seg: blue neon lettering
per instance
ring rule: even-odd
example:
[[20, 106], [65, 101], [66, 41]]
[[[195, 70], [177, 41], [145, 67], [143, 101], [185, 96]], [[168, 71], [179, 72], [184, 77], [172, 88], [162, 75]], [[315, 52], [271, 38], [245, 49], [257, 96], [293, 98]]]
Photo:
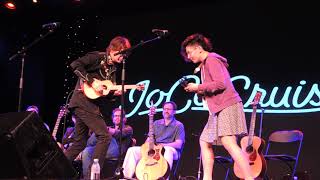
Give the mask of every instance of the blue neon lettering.
[[[244, 90], [248, 91], [252, 88], [249, 98], [244, 103], [244, 112], [253, 112], [249, 104], [252, 102], [257, 91], [261, 91], [262, 95], [260, 101], [260, 106], [265, 109], [264, 113], [308, 113], [320, 111], [320, 92], [318, 84], [313, 84], [310, 90], [304, 100], [300, 100], [303, 98], [301, 94], [305, 93], [307, 84], [307, 81], [303, 80], [299, 82], [300, 85], [295, 89], [291, 86], [286, 87], [283, 95], [279, 93], [280, 86], [272, 87], [271, 91], [261, 87], [258, 83], [252, 84], [249, 78], [243, 75], [239, 75], [231, 78], [232, 82], [244, 82], [243, 87]], [[141, 92], [134, 89], [130, 90], [128, 98], [129, 102], [134, 108], [125, 117], [130, 117], [136, 114], [141, 115], [149, 114], [150, 100], [154, 100], [154, 105], [157, 107], [156, 112], [162, 112], [161, 106], [163, 102], [169, 101], [173, 101], [175, 91], [180, 84], [179, 80], [175, 82], [168, 92], [165, 92], [159, 89], [155, 89], [153, 90], [149, 89], [151, 83], [150, 80], [145, 80], [136, 84], [144, 84], [145, 89]], [[176, 110], [177, 114], [183, 113], [189, 110], [196, 111], [207, 111], [208, 109], [203, 107], [202, 100], [195, 94], [192, 99], [186, 99], [185, 103], [177, 105], [182, 108]], [[200, 83], [200, 78], [195, 75], [188, 75], [187, 78], [198, 84]], [[276, 99], [280, 99], [281, 100], [276, 102]], [[144, 106], [141, 105], [144, 101]], [[259, 113], [262, 110], [258, 110]]]

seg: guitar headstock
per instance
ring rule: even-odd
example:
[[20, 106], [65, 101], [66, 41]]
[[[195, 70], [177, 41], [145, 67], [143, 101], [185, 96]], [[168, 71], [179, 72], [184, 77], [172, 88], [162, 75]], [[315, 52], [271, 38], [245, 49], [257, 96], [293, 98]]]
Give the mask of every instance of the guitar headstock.
[[147, 115], [151, 116], [155, 116], [153, 115], [156, 114], [156, 108], [153, 104], [153, 101], [151, 101], [150, 104], [151, 104], [149, 110], [149, 114]]
[[179, 78], [179, 82], [182, 87], [186, 87], [188, 84], [189, 83], [186, 76], [183, 76], [180, 80]]
[[259, 103], [262, 93], [261, 91], [257, 91], [255, 95], [254, 99], [251, 104], [254, 106], [257, 106]]
[[137, 90], [142, 91], [144, 90], [145, 86], [144, 84], [138, 84], [136, 87]]
[[64, 116], [68, 113], [68, 109], [67, 109], [66, 105], [62, 106], [61, 105], [60, 110], [58, 115], [58, 119], [63, 117]]

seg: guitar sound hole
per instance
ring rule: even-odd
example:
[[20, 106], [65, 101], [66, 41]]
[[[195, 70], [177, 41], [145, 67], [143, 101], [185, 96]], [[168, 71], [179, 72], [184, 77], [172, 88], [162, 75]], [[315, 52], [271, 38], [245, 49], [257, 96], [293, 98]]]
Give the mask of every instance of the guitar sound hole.
[[149, 150], [148, 152], [148, 156], [153, 156], [155, 154], [155, 150], [151, 149], [153, 150]]
[[246, 151], [248, 153], [254, 152], [253, 151], [253, 146], [247, 146]]

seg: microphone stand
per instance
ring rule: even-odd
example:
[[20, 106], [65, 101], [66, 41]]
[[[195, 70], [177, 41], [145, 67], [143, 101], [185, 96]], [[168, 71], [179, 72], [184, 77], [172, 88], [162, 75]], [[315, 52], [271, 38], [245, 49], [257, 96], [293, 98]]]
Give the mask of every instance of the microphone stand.
[[[194, 179], [199, 180], [200, 180], [201, 176], [201, 172], [202, 162], [202, 158], [201, 149], [200, 147], [199, 156], [196, 158], [199, 158], [199, 161], [197, 174], [197, 178]], [[201, 135], [193, 133], [192, 132], [192, 136], [198, 137]]]
[[132, 50], [147, 43], [151, 42], [155, 40], [161, 39], [163, 36], [158, 35], [158, 36], [149, 40], [143, 41], [132, 47], [118, 52], [114, 54], [115, 56], [121, 54], [122, 54], [123, 58], [122, 64], [121, 83], [121, 88], [122, 92], [121, 97], [121, 110], [120, 129], [119, 148], [120, 155], [118, 159], [117, 167], [114, 173], [114, 177], [112, 177], [112, 179], [115, 178], [120, 179], [124, 178], [123, 170], [122, 165], [122, 135], [123, 123], [123, 119], [125, 115], [124, 113], [125, 101], [124, 95], [125, 95], [124, 91], [125, 77], [125, 62], [128, 57], [131, 53]]
[[263, 119], [263, 115], [265, 110], [264, 108], [261, 108], [261, 112], [260, 121], [259, 134], [260, 139], [261, 138], [262, 130]]
[[32, 42], [28, 45], [27, 46], [23, 46], [16, 54], [12, 55], [9, 59], [10, 62], [19, 56], [21, 56], [21, 70], [20, 74], [19, 91], [18, 108], [18, 112], [22, 111], [21, 110], [21, 105], [23, 89], [23, 85], [24, 71], [25, 58], [27, 50], [44, 38], [53, 32], [53, 29], [50, 29], [46, 34], [42, 35], [42, 34]]
[[122, 92], [121, 97], [121, 114], [119, 130], [120, 129], [119, 147], [119, 156], [118, 160], [117, 167], [114, 173], [115, 176], [113, 176], [119, 178], [117, 179], [121, 179], [124, 177], [123, 173], [123, 169], [121, 165], [122, 161], [122, 137], [123, 119], [125, 115], [124, 112], [124, 106], [125, 102], [124, 95], [124, 91], [125, 73], [125, 62], [128, 55], [129, 54], [125, 54], [123, 55], [124, 57], [122, 63], [121, 83], [121, 88]]
[[143, 40], [139, 43], [134, 46], [130, 47], [132, 48], [125, 49], [114, 54], [114, 56], [121, 54], [125, 57], [127, 57], [132, 53], [130, 52], [138, 47], [151, 42], [155, 40], [161, 39], [161, 38], [165, 36], [163, 35], [158, 35], [158, 36], [149, 40], [143, 41]]

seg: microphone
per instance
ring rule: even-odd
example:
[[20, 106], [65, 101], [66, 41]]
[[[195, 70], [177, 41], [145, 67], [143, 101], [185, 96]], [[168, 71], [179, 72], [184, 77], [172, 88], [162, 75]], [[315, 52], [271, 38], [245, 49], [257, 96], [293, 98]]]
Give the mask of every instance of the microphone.
[[120, 51], [116, 53], [114, 53], [114, 56], [116, 56], [120, 54], [121, 55], [125, 56], [129, 56], [131, 52], [132, 48], [127, 48], [129, 49], [125, 49]]
[[163, 36], [170, 34], [169, 33], [169, 31], [167, 30], [156, 29], [152, 29], [152, 32], [156, 34], [156, 35]]
[[197, 67], [195, 68], [193, 73], [195, 74], [198, 73], [201, 69], [203, 65], [203, 63], [202, 63]]
[[195, 74], [199, 72], [201, 70], [200, 67], [196, 67], [194, 70], [193, 74]]
[[61, 23], [59, 22], [53, 22], [51, 23], [44, 24], [43, 23], [42, 28], [46, 29], [44, 28], [53, 29], [54, 29], [58, 27], [58, 25], [59, 27]]

